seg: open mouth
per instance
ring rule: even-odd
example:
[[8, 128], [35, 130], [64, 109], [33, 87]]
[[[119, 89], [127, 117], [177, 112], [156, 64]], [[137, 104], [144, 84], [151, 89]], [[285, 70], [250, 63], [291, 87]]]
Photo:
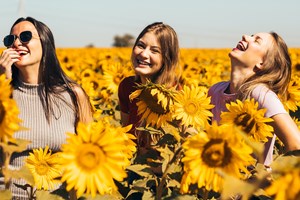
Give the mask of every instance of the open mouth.
[[246, 48], [242, 42], [239, 42], [236, 47], [238, 49], [241, 51], [245, 51], [246, 49]]
[[29, 53], [26, 51], [20, 50], [16, 52], [20, 53], [18, 54], [21, 56], [27, 55]]
[[151, 64], [147, 62], [143, 61], [137, 59], [137, 63], [140, 65], [144, 65], [152, 67], [151, 66]]

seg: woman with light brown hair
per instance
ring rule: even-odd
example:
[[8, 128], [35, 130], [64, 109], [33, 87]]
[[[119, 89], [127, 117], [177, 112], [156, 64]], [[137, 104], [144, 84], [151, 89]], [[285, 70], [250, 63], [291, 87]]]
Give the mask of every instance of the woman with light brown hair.
[[[172, 27], [161, 22], [155, 22], [144, 28], [137, 38], [133, 47], [131, 58], [133, 67], [135, 72], [135, 76], [127, 77], [120, 83], [118, 91], [121, 114], [121, 123], [125, 126], [133, 123], [132, 133], [135, 133], [135, 128], [140, 125], [140, 116], [138, 116], [137, 111], [136, 98], [132, 101], [129, 100], [129, 95], [135, 91], [137, 84], [145, 84], [148, 80], [157, 84], [164, 84], [167, 88], [176, 87], [180, 87], [179, 82], [180, 69], [179, 66], [179, 44], [176, 32]], [[140, 144], [138, 145], [144, 146], [144, 144]]]

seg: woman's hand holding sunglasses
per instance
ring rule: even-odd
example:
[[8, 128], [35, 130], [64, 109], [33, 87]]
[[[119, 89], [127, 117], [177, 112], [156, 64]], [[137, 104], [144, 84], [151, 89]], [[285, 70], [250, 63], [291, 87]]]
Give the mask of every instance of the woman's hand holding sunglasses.
[[0, 75], [4, 73], [6, 74], [6, 78], [10, 79], [11, 77], [11, 68], [13, 64], [14, 63], [20, 60], [20, 56], [18, 52], [12, 48], [7, 48], [9, 49], [4, 50], [1, 55], [0, 58]]

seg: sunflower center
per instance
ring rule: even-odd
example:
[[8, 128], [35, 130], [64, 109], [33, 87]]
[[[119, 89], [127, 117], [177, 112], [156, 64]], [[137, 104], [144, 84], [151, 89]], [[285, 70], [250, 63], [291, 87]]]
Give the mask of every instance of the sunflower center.
[[77, 158], [78, 165], [87, 170], [91, 170], [98, 166], [99, 164], [104, 162], [105, 158], [104, 153], [100, 147], [96, 145], [92, 144], [83, 144], [81, 149], [80, 147], [80, 149], [79, 154]]
[[158, 103], [158, 99], [157, 94], [155, 95], [151, 95], [151, 89], [145, 89], [141, 92], [140, 97], [144, 102], [145, 102], [147, 106], [151, 111], [152, 112], [157, 113], [155, 114], [161, 115], [165, 114], [169, 112], [169, 106], [166, 107], [166, 109], [160, 104], [162, 103]]
[[4, 107], [2, 103], [2, 101], [0, 101], [0, 124], [1, 124], [3, 120], [5, 115], [5, 111]]
[[252, 129], [255, 125], [256, 124], [254, 118], [253, 120], [252, 116], [247, 113], [243, 113], [241, 114], [240, 114], [234, 119], [234, 123], [239, 126], [242, 126], [243, 130], [247, 133], [251, 132]]
[[36, 170], [37, 174], [42, 175], [40, 176], [45, 175], [46, 175], [49, 169], [49, 164], [48, 166], [47, 162], [44, 161], [42, 162], [37, 165], [36, 166]]
[[227, 165], [231, 160], [232, 154], [229, 147], [228, 146], [227, 142], [221, 139], [214, 139], [205, 144], [204, 149], [201, 156], [203, 160], [208, 166], [213, 167], [223, 167]]
[[96, 89], [94, 90], [98, 89], [99, 85], [96, 81], [92, 81], [93, 87], [93, 89]]
[[191, 115], [196, 114], [196, 112], [198, 109], [197, 103], [193, 101], [189, 101], [184, 105], [184, 109], [186, 113]]
[[119, 84], [123, 77], [122, 75], [116, 75], [113, 80], [115, 84], [119, 85]]

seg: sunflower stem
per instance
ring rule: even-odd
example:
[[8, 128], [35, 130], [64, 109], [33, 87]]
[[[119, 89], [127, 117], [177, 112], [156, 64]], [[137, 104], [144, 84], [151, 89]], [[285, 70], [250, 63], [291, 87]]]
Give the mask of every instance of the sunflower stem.
[[204, 189], [203, 200], [208, 200], [208, 195], [209, 191], [205, 188]]
[[172, 163], [176, 161], [178, 157], [178, 155], [180, 155], [182, 149], [180, 145], [179, 147], [175, 152], [172, 158], [169, 162], [166, 167], [166, 169], [163, 174], [156, 191], [157, 191], [156, 194], [156, 200], [161, 200], [162, 195], [163, 191], [163, 188], [165, 184], [169, 169]]

